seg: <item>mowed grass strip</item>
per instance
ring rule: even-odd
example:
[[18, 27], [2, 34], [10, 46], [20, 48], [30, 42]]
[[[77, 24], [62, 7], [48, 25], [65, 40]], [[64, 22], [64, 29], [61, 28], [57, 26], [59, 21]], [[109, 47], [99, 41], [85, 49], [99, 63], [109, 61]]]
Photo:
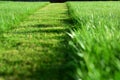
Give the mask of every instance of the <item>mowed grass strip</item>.
[[22, 80], [20, 79], [29, 80], [64, 80], [65, 77], [62, 76], [64, 71], [61, 70], [64, 68], [65, 58], [65, 51], [64, 53], [65, 47], [65, 31], [66, 31], [68, 27], [67, 26], [66, 20], [70, 19], [69, 18], [67, 14], [67, 9], [66, 4], [63, 3], [63, 4], [56, 3], [55, 5], [54, 3], [49, 5], [48, 6], [41, 9], [36, 12], [27, 19], [14, 29], [6, 33], [4, 33], [5, 40], [3, 42], [3, 48], [0, 54], [0, 74], [2, 79], [9, 80], [9, 79], [16, 80]]

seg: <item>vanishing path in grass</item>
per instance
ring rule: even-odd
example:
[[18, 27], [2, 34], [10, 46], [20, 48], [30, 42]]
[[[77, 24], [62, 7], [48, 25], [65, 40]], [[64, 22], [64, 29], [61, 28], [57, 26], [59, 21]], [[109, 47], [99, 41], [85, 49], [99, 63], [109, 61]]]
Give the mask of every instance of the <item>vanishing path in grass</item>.
[[2, 61], [1, 61], [4, 66], [4, 68], [2, 69], [0, 69], [0, 73], [4, 76], [5, 80], [10, 80], [8, 79], [15, 80], [22, 80], [20, 79], [27, 80], [67, 80], [67, 78], [62, 76], [64, 73], [63, 68], [64, 70], [65, 56], [65, 38], [66, 34], [65, 33], [68, 28], [68, 23], [67, 23], [69, 19], [67, 12], [67, 7], [65, 3], [53, 3], [39, 10], [32, 15], [18, 26], [17, 25], [16, 29], [11, 30], [9, 33], [5, 33], [4, 35], [6, 39], [5, 44], [5, 52], [3, 49], [3, 52], [1, 54]]

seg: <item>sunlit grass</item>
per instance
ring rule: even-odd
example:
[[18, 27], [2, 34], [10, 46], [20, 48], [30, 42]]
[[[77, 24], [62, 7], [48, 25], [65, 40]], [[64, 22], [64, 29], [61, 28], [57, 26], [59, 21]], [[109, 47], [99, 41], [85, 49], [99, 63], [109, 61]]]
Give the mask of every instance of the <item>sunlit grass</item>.
[[71, 56], [75, 62], [73, 62], [77, 65], [76, 70], [76, 75], [77, 79], [76, 80], [80, 79], [85, 80], [119, 80], [120, 78], [118, 75], [120, 75], [120, 33], [120, 11], [119, 6], [120, 8], [120, 2], [74, 2], [70, 2], [69, 4], [68, 2], [69, 10], [70, 14], [72, 19], [74, 20], [74, 26], [71, 30], [71, 33], [68, 33], [72, 40], [70, 42], [71, 49], [73, 50], [73, 55], [71, 52]]
[[11, 29], [12, 29], [16, 26], [22, 21], [26, 19], [25, 18], [36, 10], [45, 5], [49, 3], [48, 2], [44, 3], [46, 2], [38, 2], [40, 3], [36, 2], [38, 3], [34, 2], [33, 3], [27, 2], [0, 2], [1, 3], [0, 6], [0, 31], [4, 32], [5, 31]]

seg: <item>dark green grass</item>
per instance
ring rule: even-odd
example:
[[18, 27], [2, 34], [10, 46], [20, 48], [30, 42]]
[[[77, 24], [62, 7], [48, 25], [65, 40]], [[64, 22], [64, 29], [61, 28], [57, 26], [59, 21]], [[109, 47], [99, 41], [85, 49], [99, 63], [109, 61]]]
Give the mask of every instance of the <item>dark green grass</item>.
[[67, 42], [65, 40], [66, 37], [65, 32], [66, 32], [68, 28], [67, 21], [69, 18], [67, 14], [67, 9], [66, 4], [51, 4], [39, 10], [29, 17], [29, 18], [24, 20], [21, 24], [17, 26], [13, 29], [8, 31], [3, 34], [5, 39], [5, 40], [2, 41], [2, 46], [0, 54], [0, 78], [4, 80], [49, 80], [68, 80], [68, 78], [66, 75], [65, 66], [66, 60], [65, 56], [67, 52], [66, 49], [66, 44]]
[[73, 62], [76, 66], [76, 71], [74, 77], [76, 80], [80, 79], [81, 80], [118, 80], [120, 79], [119, 74], [120, 76], [120, 17], [120, 11], [119, 6], [120, 8], [120, 2], [70, 2], [72, 3], [68, 3], [70, 15], [74, 21], [74, 26], [69, 34], [70, 38], [71, 36], [71, 41], [69, 42], [71, 49], [74, 52], [72, 53], [71, 54], [71, 58], [73, 58]]

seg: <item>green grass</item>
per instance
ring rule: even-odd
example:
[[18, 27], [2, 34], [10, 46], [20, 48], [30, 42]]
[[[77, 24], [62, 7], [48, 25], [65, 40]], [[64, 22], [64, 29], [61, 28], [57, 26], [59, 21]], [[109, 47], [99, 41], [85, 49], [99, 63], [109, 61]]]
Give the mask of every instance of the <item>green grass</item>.
[[[0, 2], [0, 80], [58, 80], [119, 80], [120, 70], [120, 21], [119, 17], [120, 11], [119, 7], [120, 2], [68, 2], [66, 7], [66, 3], [53, 3], [49, 4], [48, 2], [6, 2], [2, 1], [4, 2]], [[69, 16], [67, 15], [69, 11]]]
[[70, 38], [71, 36], [71, 40], [69, 43], [73, 53], [71, 53], [71, 57], [72, 57], [74, 62], [72, 63], [76, 64], [76, 71], [74, 76], [76, 80], [118, 80], [120, 79], [119, 74], [120, 76], [120, 17], [120, 11], [119, 6], [120, 8], [120, 2], [70, 2], [68, 3], [69, 11], [71, 17], [74, 21], [74, 27], [71, 28], [71, 32], [69, 34]]
[[41, 2], [32, 2], [34, 3], [28, 2], [6, 2], [2, 1], [4, 2], [0, 2], [0, 31], [3, 32], [7, 30], [12, 29], [22, 21], [26, 19], [25, 18], [41, 7], [49, 3], [47, 1], [46, 3], [44, 2], [39, 3]]
[[14, 26], [14, 29], [9, 30], [8, 32], [4, 32], [3, 35], [5, 39], [1, 42], [3, 44], [0, 53], [0, 65], [3, 65], [1, 66], [0, 67], [0, 78], [4, 80], [29, 80], [68, 80], [68, 78], [65, 74], [65, 65], [66, 61], [65, 54], [66, 56], [66, 51], [63, 51], [66, 49], [66, 45], [65, 39], [66, 35], [65, 32], [67, 29], [68, 28], [67, 21], [69, 18], [67, 14], [67, 9], [66, 4], [49, 4], [49, 5], [36, 11], [33, 15], [31, 15], [17, 26]]

